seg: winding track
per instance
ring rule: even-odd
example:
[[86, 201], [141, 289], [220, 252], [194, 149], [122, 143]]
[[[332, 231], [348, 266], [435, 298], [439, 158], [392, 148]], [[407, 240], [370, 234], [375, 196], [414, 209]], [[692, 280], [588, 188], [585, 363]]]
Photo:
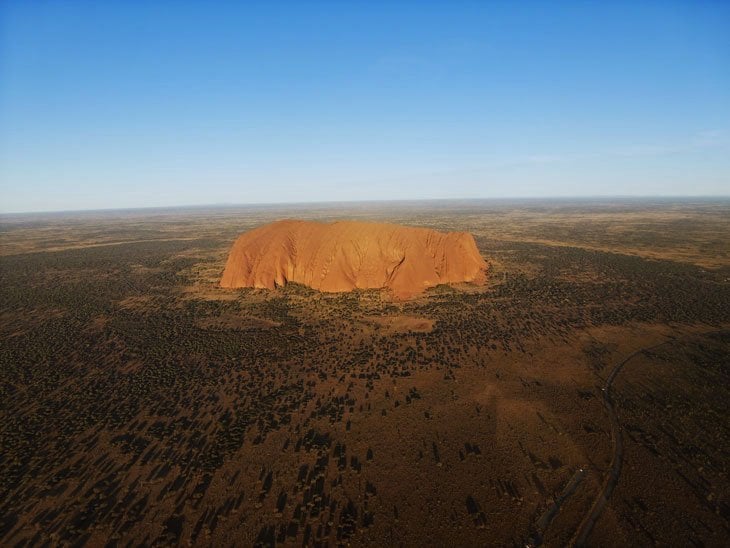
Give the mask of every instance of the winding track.
[[[623, 457], [623, 448], [620, 425], [610, 395], [610, 389], [616, 376], [623, 366], [635, 357], [643, 353], [661, 347], [677, 339], [673, 338], [667, 341], [648, 347], [642, 348], [634, 352], [613, 367], [602, 389], [603, 401], [608, 413], [611, 426], [611, 432], [613, 451], [610, 469], [606, 476], [601, 490], [594, 501], [589, 512], [580, 523], [572, 541], [573, 546], [585, 546], [588, 538], [592, 531], [618, 481], [620, 475]], [[535, 530], [528, 546], [540, 546], [542, 542], [542, 537], [549, 526], [557, 511], [553, 511], [548, 515], [540, 518], [541, 524]]]
[[614, 366], [602, 389], [604, 404], [607, 410], [611, 425], [611, 435], [614, 448], [610, 468], [603, 483], [603, 487], [596, 498], [589, 512], [580, 524], [574, 537], [573, 546], [581, 547], [586, 545], [591, 532], [607, 503], [619, 479], [623, 458], [623, 447], [620, 424], [611, 398], [610, 391], [613, 381], [624, 365], [639, 355], [677, 341], [681, 338], [685, 338], [698, 335], [703, 336], [721, 332], [723, 330], [700, 333], [689, 333], [677, 338], [673, 337], [669, 340], [652, 346], [639, 349]]
[[[571, 544], [578, 547], [585, 546], [596, 522], [600, 516], [610, 496], [618, 481], [620, 475], [623, 457], [623, 448], [620, 425], [610, 395], [610, 389], [616, 376], [623, 366], [635, 357], [643, 353], [667, 344], [677, 339], [673, 338], [667, 341], [648, 347], [642, 348], [634, 352], [613, 367], [602, 389], [603, 401], [608, 413], [611, 426], [611, 432], [613, 451], [610, 469], [606, 476], [601, 490], [594, 501], [589, 512], [580, 523]], [[540, 517], [541, 525], [537, 527], [527, 546], [540, 546], [542, 542], [542, 537], [549, 526], [557, 511], [553, 511], [546, 517]]]
[[581, 522], [574, 538], [573, 546], [585, 546], [596, 522], [600, 516], [618, 481], [621, 471], [623, 456], [623, 447], [620, 424], [611, 398], [610, 391], [613, 381], [624, 365], [640, 354], [663, 346], [673, 341], [666, 341], [656, 345], [639, 349], [614, 366], [602, 389], [603, 395], [603, 402], [608, 412], [611, 428], [611, 435], [613, 447], [613, 451], [610, 468], [603, 483], [603, 487], [596, 498], [588, 514]]

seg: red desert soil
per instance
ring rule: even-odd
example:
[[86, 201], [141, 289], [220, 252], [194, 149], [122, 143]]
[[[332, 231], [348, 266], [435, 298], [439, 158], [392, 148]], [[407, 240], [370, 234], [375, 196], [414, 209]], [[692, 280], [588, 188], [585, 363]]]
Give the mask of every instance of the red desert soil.
[[484, 283], [486, 276], [487, 264], [481, 256], [471, 234], [464, 232], [444, 233], [425, 228], [410, 227], [393, 224], [353, 221], [341, 221], [330, 223], [293, 220], [284, 220], [265, 225], [241, 235], [233, 245], [220, 284], [224, 288], [252, 287], [272, 289], [292, 281], [324, 292], [344, 292], [356, 289], [390, 288], [395, 298], [404, 299], [420, 294], [426, 289], [437, 285], [464, 282]]
[[366, 316], [365, 319], [370, 321], [382, 328], [380, 334], [407, 333], [412, 332], [427, 333], [432, 332], [434, 325], [434, 320], [427, 318], [423, 318], [411, 316]]

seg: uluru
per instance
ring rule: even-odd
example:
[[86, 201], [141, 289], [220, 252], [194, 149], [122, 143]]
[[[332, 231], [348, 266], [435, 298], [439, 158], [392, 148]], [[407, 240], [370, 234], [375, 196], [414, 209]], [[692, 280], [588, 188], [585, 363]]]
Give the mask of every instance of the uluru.
[[472, 235], [466, 232], [440, 232], [432, 229], [387, 223], [356, 221], [321, 222], [297, 220], [280, 220], [254, 229], [241, 235], [232, 246], [220, 284], [223, 288], [241, 288], [245, 287], [273, 289], [292, 281], [323, 292], [345, 292], [357, 289], [389, 289], [396, 299], [407, 299], [437, 285], [470, 282], [480, 284], [486, 280], [487, 264], [480, 254]]

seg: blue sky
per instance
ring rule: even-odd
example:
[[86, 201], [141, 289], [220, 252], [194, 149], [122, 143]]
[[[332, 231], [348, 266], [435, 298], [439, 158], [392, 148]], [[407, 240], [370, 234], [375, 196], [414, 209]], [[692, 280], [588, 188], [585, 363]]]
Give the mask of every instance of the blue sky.
[[730, 186], [730, 3], [714, 2], [424, 2], [232, 3], [138, 2], [0, 2], [0, 212], [212, 204], [377, 199], [615, 195], [729, 195]]

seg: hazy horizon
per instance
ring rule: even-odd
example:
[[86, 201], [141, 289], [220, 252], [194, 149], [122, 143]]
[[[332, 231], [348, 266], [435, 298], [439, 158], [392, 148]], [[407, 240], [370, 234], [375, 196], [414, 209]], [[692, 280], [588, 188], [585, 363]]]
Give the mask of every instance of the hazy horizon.
[[6, 2], [0, 8], [0, 213], [13, 213], [194, 206], [404, 200], [618, 197], [697, 197], [730, 195], [730, 7], [716, 3], [675, 2], [599, 4], [497, 4], [352, 6], [321, 3], [262, 5], [179, 3], [171, 13], [163, 4], [26, 3]]
[[328, 207], [379, 204], [385, 205], [416, 204], [428, 205], [439, 204], [470, 205], [481, 205], [490, 204], [510, 206], [517, 204], [528, 204], [532, 206], [543, 204], [600, 203], [622, 203], [633, 204], [645, 202], [690, 203], [697, 202], [701, 203], [717, 201], [722, 202], [730, 201], [730, 195], [721, 195], [602, 195], [562, 196], [529, 196], [519, 197], [511, 196], [480, 198], [433, 198], [387, 199], [338, 200], [316, 201], [249, 202], [208, 203], [149, 206], [111, 207], [77, 209], [22, 211], [0, 211], [0, 217], [31, 215], [38, 215], [102, 213], [149, 211], [189, 210], [265, 208], [278, 209], [317, 207]]

